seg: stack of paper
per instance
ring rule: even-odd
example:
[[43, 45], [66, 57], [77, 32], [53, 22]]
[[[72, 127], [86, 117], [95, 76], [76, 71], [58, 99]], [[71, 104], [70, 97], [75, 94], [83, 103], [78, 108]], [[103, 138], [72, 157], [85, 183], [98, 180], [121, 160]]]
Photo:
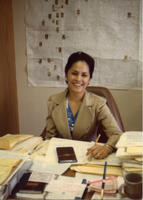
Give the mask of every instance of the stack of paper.
[[2, 185], [14, 170], [20, 163], [22, 160], [18, 158], [0, 158], [0, 185]]
[[142, 170], [143, 151], [143, 133], [141, 132], [135, 132], [129, 131], [131, 132], [127, 132], [123, 133], [118, 142], [116, 146], [118, 148], [116, 154], [116, 156], [120, 158], [122, 161], [122, 165], [124, 170], [127, 171], [137, 171], [141, 172]]
[[16, 144], [20, 142], [30, 138], [34, 136], [32, 135], [28, 135], [14, 134], [7, 134], [1, 137], [0, 138], [0, 149], [8, 149], [8, 150], [15, 146]]
[[[92, 164], [80, 164], [82, 165], [78, 164], [80, 165], [73, 165], [69, 168], [72, 170], [77, 171], [75, 172], [85, 173], [92, 174], [103, 175], [104, 167], [104, 165]], [[122, 176], [122, 170], [120, 166], [113, 166], [109, 164], [107, 168], [107, 173], [106, 171], [107, 176]]]
[[2, 137], [0, 137], [0, 152], [5, 151], [5, 152], [9, 152], [10, 151], [11, 153], [20, 154], [25, 154], [32, 153], [33, 151], [37, 146], [38, 145], [43, 141], [41, 137], [36, 136], [32, 135], [28, 135], [18, 134], [16, 135], [8, 134]]

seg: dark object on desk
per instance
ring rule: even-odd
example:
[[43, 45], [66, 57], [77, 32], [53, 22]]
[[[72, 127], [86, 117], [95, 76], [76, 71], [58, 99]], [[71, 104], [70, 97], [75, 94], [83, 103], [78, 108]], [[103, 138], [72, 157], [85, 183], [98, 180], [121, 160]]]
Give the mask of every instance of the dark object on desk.
[[21, 193], [27, 193], [36, 194], [34, 193], [38, 194], [42, 194], [44, 190], [45, 186], [45, 183], [37, 182], [28, 181], [24, 184], [26, 185], [23, 185], [19, 191]]
[[28, 181], [31, 174], [31, 172], [26, 172], [28, 173], [24, 173], [24, 174], [17, 185], [17, 192], [22, 193], [38, 194], [42, 194], [46, 185], [46, 183], [37, 182], [29, 181]]
[[138, 173], [132, 172], [133, 173], [129, 173], [125, 175], [125, 178], [124, 191], [127, 196], [133, 199], [141, 199], [142, 197], [142, 175]]
[[77, 160], [73, 147], [57, 147], [56, 149], [58, 158], [58, 162], [61, 163], [73, 163], [77, 162]]
[[[120, 127], [121, 131], [125, 132], [124, 126], [123, 124], [119, 110], [113, 96], [112, 95], [109, 89], [108, 89], [104, 87], [99, 87], [89, 86], [88, 88], [87, 86], [87, 91], [91, 92], [95, 94], [105, 98], [107, 101], [107, 105], [111, 111], [116, 120], [119, 127]], [[98, 125], [95, 131], [92, 136], [89, 140], [90, 141], [95, 141], [95, 140], [97, 136], [97, 135], [101, 134], [101, 136], [99, 142], [104, 143], [106, 143], [107, 139], [106, 135], [101, 124], [102, 123], [98, 123]], [[41, 137], [45, 138], [46, 134], [46, 129], [45, 127], [41, 134]]]

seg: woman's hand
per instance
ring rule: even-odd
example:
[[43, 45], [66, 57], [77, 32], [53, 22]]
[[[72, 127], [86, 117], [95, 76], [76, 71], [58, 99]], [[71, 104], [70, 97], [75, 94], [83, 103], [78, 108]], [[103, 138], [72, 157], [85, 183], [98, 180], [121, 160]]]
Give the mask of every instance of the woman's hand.
[[113, 149], [111, 146], [104, 144], [106, 145], [102, 146], [97, 144], [93, 146], [87, 150], [87, 156], [92, 157], [98, 159], [102, 159], [106, 157], [111, 153], [112, 153]]

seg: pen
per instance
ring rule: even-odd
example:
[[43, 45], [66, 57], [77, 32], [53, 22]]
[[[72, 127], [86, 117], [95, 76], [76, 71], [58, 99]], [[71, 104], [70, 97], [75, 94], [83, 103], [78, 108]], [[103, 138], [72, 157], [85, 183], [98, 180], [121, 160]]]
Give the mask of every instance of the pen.
[[99, 140], [101, 135], [99, 134], [97, 138], [96, 137], [95, 146], [97, 144]]
[[34, 151], [37, 152], [45, 146], [45, 145], [48, 141], [49, 140], [45, 140], [42, 145], [41, 145]]
[[[99, 140], [101, 135], [99, 134], [97, 138], [96, 137], [95, 146], [97, 144]], [[91, 160], [92, 154], [89, 154], [88, 160]]]
[[43, 148], [48, 141], [49, 140], [45, 140], [45, 141], [41, 143], [43, 144], [36, 145], [32, 152], [28, 154], [30, 154], [30, 155], [35, 152], [37, 152], [42, 148]]
[[104, 191], [105, 185], [105, 183], [106, 179], [105, 181], [106, 177], [106, 171], [107, 165], [107, 161], [105, 161], [104, 170], [102, 183], [101, 190], [101, 200], [103, 200]]

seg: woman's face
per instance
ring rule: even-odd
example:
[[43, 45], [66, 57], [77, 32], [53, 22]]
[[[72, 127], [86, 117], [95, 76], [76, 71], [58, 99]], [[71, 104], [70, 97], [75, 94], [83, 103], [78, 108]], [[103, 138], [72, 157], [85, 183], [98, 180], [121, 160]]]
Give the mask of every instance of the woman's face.
[[88, 64], [84, 61], [78, 61], [74, 63], [68, 71], [68, 73], [66, 75], [66, 79], [68, 83], [68, 87], [70, 91], [78, 93], [84, 93], [87, 86], [88, 86], [90, 79], [90, 73]]

